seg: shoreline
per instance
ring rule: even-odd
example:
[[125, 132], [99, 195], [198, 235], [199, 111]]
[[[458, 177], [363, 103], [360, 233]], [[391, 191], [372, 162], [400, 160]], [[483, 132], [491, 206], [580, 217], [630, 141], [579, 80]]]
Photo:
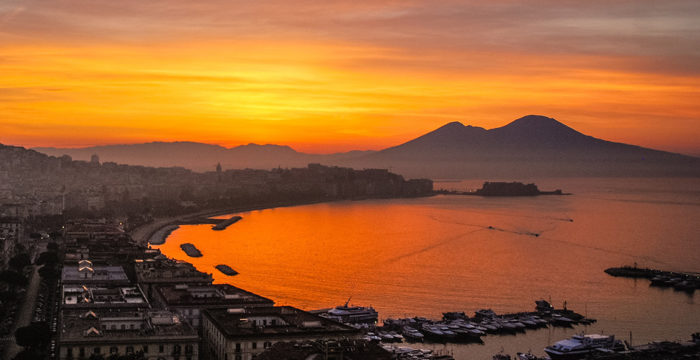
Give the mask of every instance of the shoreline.
[[[294, 202], [283, 202], [245, 206], [234, 207], [221, 209], [211, 209], [185, 214], [178, 216], [156, 219], [150, 223], [142, 225], [130, 231], [129, 234], [136, 243], [146, 246], [153, 245], [159, 246], [165, 244], [167, 239], [175, 228], [165, 234], [165, 229], [183, 224], [191, 224], [199, 218], [209, 218], [219, 216], [260, 210], [326, 203], [330, 203], [342, 201], [357, 201], [373, 199], [397, 199], [418, 198], [416, 197], [402, 197], [380, 198], [364, 197], [366, 198], [347, 199], [317, 200]], [[437, 195], [432, 193], [428, 195], [418, 197], [429, 197]]]

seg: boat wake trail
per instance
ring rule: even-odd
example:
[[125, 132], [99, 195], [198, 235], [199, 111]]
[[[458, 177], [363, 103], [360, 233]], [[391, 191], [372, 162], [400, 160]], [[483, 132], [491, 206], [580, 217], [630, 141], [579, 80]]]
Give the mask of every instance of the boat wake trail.
[[539, 237], [541, 233], [526, 231], [519, 231], [500, 228], [492, 226], [489, 226], [485, 229], [496, 231], [505, 232], [514, 234], [519, 235], [524, 235], [528, 236]]
[[438, 247], [442, 246], [460, 239], [467, 235], [475, 233], [485, 229], [478, 229], [472, 231], [466, 232], [446, 239], [432, 244], [428, 246], [397, 256], [393, 258], [388, 259], [385, 263], [386, 264], [395, 262], [405, 258], [409, 257], [426, 252]]
[[[519, 235], [538, 237], [545, 231], [550, 231], [556, 228], [556, 226], [549, 229], [538, 232], [535, 232], [527, 230], [512, 230], [493, 226], [489, 226], [478, 224], [474, 224], [464, 223], [456, 221], [448, 221], [438, 218], [434, 216], [430, 216], [431, 219], [438, 222], [467, 226], [480, 228], [484, 230], [488, 230], [504, 232]], [[566, 221], [574, 221], [570, 219], [566, 219]], [[564, 220], [562, 219], [554, 219], [557, 220]]]
[[608, 249], [600, 247], [581, 244], [573, 242], [557, 239], [549, 237], [541, 237], [539, 238], [548, 241], [555, 242], [568, 245], [602, 252], [610, 254], [626, 256], [636, 260], [640, 259], [653, 262], [664, 265], [670, 265], [665, 262], [652, 257], [627, 253], [623, 251]]

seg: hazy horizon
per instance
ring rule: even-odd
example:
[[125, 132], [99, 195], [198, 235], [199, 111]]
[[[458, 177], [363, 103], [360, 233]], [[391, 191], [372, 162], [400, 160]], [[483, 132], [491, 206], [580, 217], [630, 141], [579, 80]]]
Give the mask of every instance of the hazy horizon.
[[526, 3], [507, 1], [492, 2], [446, 1], [436, 4], [417, 1], [327, 2], [265, 0], [257, 2], [212, 1], [200, 4], [182, 1], [125, 2], [91, 1], [89, 7], [78, 1], [34, 2], [11, 0], [0, 5], [0, 74], [4, 80], [0, 92], [0, 143], [66, 147], [138, 142], [185, 140], [231, 146], [248, 142], [284, 144], [309, 153], [330, 153], [358, 149], [377, 149], [392, 146], [450, 121], [458, 120], [489, 129], [531, 112], [558, 118], [579, 131], [607, 140], [684, 153], [700, 154], [700, 105], [697, 101], [700, 75], [698, 2], [683, 0], [661, 3], [648, 0], [614, 3], [598, 1], [579, 3], [542, 0]]
[[[55, 149], [59, 150], [64, 149], [79, 150], [103, 147], [141, 145], [162, 143], [166, 144], [183, 143], [188, 143], [218, 146], [227, 149], [250, 146], [250, 145], [287, 147], [299, 153], [314, 155], [330, 155], [351, 152], [367, 152], [380, 151], [403, 144], [437, 129], [451, 123], [458, 123], [464, 126], [480, 127], [488, 130], [492, 130], [509, 124], [518, 119], [514, 119], [503, 124], [490, 128], [486, 128], [466, 122], [456, 120], [448, 122], [434, 129], [427, 129], [400, 141], [399, 143], [391, 144], [385, 147], [363, 148], [350, 148], [345, 150], [332, 152], [328, 151], [305, 151], [297, 148], [289, 143], [251, 142], [245, 142], [230, 145], [226, 144], [201, 141], [195, 141], [188, 139], [175, 139], [167, 141], [158, 140], [135, 142], [98, 143], [80, 146], [55, 146], [50, 144], [33, 146], [26, 146], [23, 144], [4, 144], [7, 145], [20, 146], [32, 149]], [[642, 144], [622, 143], [625, 144], [639, 146], [655, 150], [681, 154], [687, 156], [700, 157], [700, 150], [696, 153], [678, 152], [667, 149], [649, 147]], [[611, 140], [599, 137], [593, 134], [583, 134], [609, 141]], [[565, 121], [559, 121], [563, 124], [569, 126]]]

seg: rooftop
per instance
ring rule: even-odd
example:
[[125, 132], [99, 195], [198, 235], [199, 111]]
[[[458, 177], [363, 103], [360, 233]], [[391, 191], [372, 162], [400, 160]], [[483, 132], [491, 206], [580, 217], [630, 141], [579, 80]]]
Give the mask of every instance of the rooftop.
[[62, 303], [64, 307], [148, 307], [148, 302], [140, 288], [135, 286], [121, 287], [93, 287], [74, 285], [65, 285], [63, 288], [63, 294]]
[[278, 336], [323, 335], [353, 336], [357, 334], [358, 330], [343, 324], [288, 306], [270, 307], [215, 309], [206, 309], [203, 314], [226, 336], [235, 338], [244, 337]]
[[182, 282], [182, 279], [194, 280], [200, 282], [211, 283], [213, 280], [212, 275], [199, 271], [192, 265], [183, 261], [176, 261], [159, 255], [154, 258], [148, 259], [139, 259], [135, 260], [135, 265], [137, 276], [140, 282], [159, 282], [163, 283], [172, 282]]
[[196, 331], [186, 323], [182, 322], [175, 314], [165, 311], [147, 311], [143, 310], [129, 311], [86, 310], [82, 311], [64, 311], [61, 323], [60, 342], [76, 342], [74, 341], [101, 343], [112, 341], [143, 341], [143, 337], [160, 337], [185, 340], [183, 337], [196, 341], [198, 337]]
[[72, 266], [67, 264], [63, 267], [61, 279], [63, 283], [90, 283], [101, 282], [128, 283], [129, 281], [124, 269], [120, 266], [93, 266], [89, 266], [84, 263], [80, 263]]
[[158, 293], [168, 306], [195, 306], [199, 305], [218, 306], [247, 306], [264, 305], [271, 306], [275, 303], [271, 300], [228, 284], [204, 285], [200, 285], [194, 286], [181, 284], [183, 285], [162, 285], [157, 287]]

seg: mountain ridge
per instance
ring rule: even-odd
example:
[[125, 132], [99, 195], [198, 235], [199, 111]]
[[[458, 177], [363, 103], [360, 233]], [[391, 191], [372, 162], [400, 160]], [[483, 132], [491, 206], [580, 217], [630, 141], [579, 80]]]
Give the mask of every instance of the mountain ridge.
[[250, 168], [297, 167], [312, 163], [343, 166], [392, 168], [405, 175], [418, 177], [473, 176], [581, 176], [649, 176], [700, 175], [700, 158], [600, 139], [584, 134], [553, 118], [540, 115], [527, 115], [499, 127], [488, 129], [452, 121], [404, 143], [377, 151], [353, 151], [329, 154], [312, 154], [299, 152], [287, 145], [249, 143], [229, 148], [218, 145], [184, 141], [170, 142], [156, 142], [126, 145], [107, 145], [74, 149], [48, 148], [33, 148], [38, 151], [57, 156], [67, 154], [78, 159], [88, 160], [94, 152], [104, 161], [150, 166], [181, 166], [200, 171], [211, 171], [219, 161], [225, 168]]

